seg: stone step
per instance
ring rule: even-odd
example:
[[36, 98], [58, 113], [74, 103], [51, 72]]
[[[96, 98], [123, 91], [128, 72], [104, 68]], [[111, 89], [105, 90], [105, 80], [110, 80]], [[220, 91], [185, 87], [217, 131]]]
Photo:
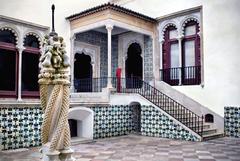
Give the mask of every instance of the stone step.
[[[211, 125], [203, 125], [203, 130], [209, 130], [210, 126]], [[190, 129], [194, 127], [195, 126], [186, 126], [190, 128]]]
[[217, 133], [217, 129], [203, 129], [203, 135], [209, 135]]
[[216, 133], [205, 135], [203, 135], [202, 139], [203, 137], [203, 141], [206, 141], [219, 138], [224, 137], [224, 133], [217, 133], [216, 131]]
[[80, 144], [91, 143], [95, 141], [92, 139], [80, 137], [72, 137], [71, 140], [71, 145], [75, 145]]

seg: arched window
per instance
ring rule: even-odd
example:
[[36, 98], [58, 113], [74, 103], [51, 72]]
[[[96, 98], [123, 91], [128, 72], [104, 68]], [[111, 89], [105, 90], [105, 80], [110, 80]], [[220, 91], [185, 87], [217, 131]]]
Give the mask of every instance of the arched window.
[[163, 52], [163, 71], [162, 76], [163, 74], [163, 80], [168, 83], [172, 85], [178, 85], [179, 83], [179, 71], [178, 73], [179, 67], [179, 48], [177, 36], [177, 29], [175, 26], [171, 25], [165, 29], [164, 35]]
[[182, 73], [183, 71], [182, 83], [185, 85], [189, 85], [200, 84], [201, 82], [201, 72], [200, 49], [200, 36], [198, 35], [199, 31], [199, 26], [198, 22], [192, 20], [185, 23], [184, 32], [184, 36], [182, 46], [182, 66], [183, 68]]
[[16, 97], [17, 95], [17, 71], [18, 67], [17, 65], [18, 59], [18, 55], [16, 45], [16, 37], [14, 33], [15, 32], [8, 28], [2, 28], [4, 29], [0, 29], [0, 72], [1, 76], [0, 83], [0, 97]]
[[31, 34], [30, 34], [26, 36], [24, 40], [24, 45], [25, 49], [22, 54], [22, 97], [38, 97], [39, 95], [38, 76], [38, 72], [39, 70], [38, 65], [40, 54], [40, 44], [38, 39], [35, 35]]

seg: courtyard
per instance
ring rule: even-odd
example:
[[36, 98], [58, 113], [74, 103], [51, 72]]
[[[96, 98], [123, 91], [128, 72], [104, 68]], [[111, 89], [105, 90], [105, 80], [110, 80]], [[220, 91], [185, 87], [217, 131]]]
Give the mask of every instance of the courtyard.
[[[133, 135], [127, 135], [125, 136], [115, 137], [111, 138], [99, 139], [93, 142], [89, 143], [75, 145], [72, 147], [75, 151], [74, 156], [77, 161], [240, 161], [240, 138], [232, 138], [226, 137], [208, 141], [202, 142], [192, 142], [177, 140], [173, 140], [162, 138], [156, 138], [143, 136]], [[0, 161], [41, 161], [41, 155], [39, 152], [40, 147], [35, 147], [35, 148], [4, 151], [0, 152]]]

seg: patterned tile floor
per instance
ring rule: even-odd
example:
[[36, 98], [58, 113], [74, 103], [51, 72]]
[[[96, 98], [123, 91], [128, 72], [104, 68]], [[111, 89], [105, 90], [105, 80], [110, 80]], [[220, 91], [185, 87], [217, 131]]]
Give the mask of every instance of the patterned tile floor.
[[[204, 142], [191, 142], [158, 138], [149, 137], [132, 135], [127, 135], [129, 136], [124, 136], [105, 139], [100, 139], [93, 143], [81, 144], [73, 146], [75, 152], [74, 156], [77, 161], [240, 161], [240, 138], [229, 138], [227, 137]], [[0, 161], [40, 161], [41, 154], [38, 152], [39, 148], [32, 148], [26, 151], [16, 152], [0, 152]]]

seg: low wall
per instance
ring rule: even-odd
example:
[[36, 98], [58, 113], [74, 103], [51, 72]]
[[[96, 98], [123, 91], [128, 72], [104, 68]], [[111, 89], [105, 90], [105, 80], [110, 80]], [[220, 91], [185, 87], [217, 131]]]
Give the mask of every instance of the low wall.
[[231, 137], [235, 137], [239, 138], [240, 136], [240, 107], [225, 107], [224, 110], [224, 119], [225, 135]]
[[[0, 108], [0, 150], [23, 148], [37, 146], [41, 146], [41, 127], [43, 119], [42, 117], [43, 115], [41, 110], [39, 106], [33, 105], [29, 107], [7, 107]], [[120, 105], [104, 106], [100, 105], [100, 106], [89, 107], [94, 111], [94, 120], [93, 135], [94, 139], [111, 137], [116, 136], [125, 135], [131, 133], [135, 131], [135, 127], [133, 119], [133, 108], [128, 105]], [[158, 109], [150, 105], [141, 105], [141, 130], [140, 134], [147, 136], [160, 137], [185, 140], [192, 141], [199, 141], [199, 139], [169, 117], [167, 116]]]
[[179, 139], [189, 141], [201, 141], [198, 139], [199, 138], [195, 136], [178, 124], [172, 119], [164, 114], [158, 109], [152, 106], [142, 106], [141, 109], [141, 134], [146, 136], [159, 137], [174, 139]]
[[129, 106], [127, 105], [118, 105], [114, 106], [96, 107], [91, 107], [91, 108], [94, 112], [94, 139], [110, 137], [115, 136], [125, 135], [130, 133], [133, 132], [134, 128], [133, 123], [133, 112]]
[[[128, 105], [114, 105], [116, 106], [96, 107], [91, 107], [94, 112], [94, 139], [107, 137], [118, 136], [128, 134], [134, 132], [133, 113], [133, 109]], [[173, 120], [164, 114], [158, 109], [150, 105], [141, 105], [141, 130], [140, 134], [142, 135], [156, 137], [161, 137], [174, 139], [178, 139], [190, 141], [200, 141], [199, 139], [188, 131], [178, 124]]]

